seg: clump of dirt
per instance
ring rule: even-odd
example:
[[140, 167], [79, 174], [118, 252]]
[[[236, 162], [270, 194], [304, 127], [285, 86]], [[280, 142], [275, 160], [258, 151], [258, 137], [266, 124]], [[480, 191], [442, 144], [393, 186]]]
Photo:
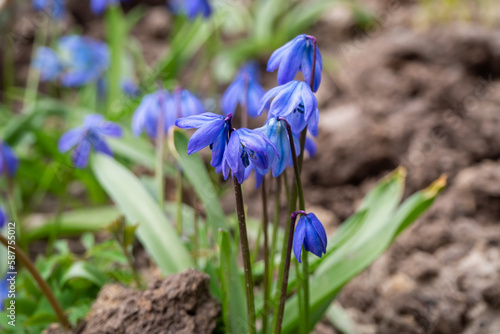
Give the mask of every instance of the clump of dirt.
[[[217, 319], [220, 314], [220, 307], [217, 301], [209, 294], [209, 275], [191, 269], [175, 275], [170, 275], [163, 279], [155, 281], [146, 291], [138, 291], [116, 284], [105, 285], [102, 289], [90, 312], [78, 328], [74, 330], [72, 334], [88, 334], [107, 333], [111, 334], [144, 333], [175, 333], [179, 334], [202, 333], [212, 333], [217, 325]], [[53, 325], [44, 333], [49, 334], [63, 333], [57, 325]]]

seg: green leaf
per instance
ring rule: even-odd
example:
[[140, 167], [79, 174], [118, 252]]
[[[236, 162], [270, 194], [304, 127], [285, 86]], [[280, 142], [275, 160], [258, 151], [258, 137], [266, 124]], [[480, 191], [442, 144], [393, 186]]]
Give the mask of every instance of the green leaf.
[[240, 275], [236, 257], [238, 252], [233, 248], [229, 232], [223, 230], [219, 230], [219, 236], [220, 258], [221, 263], [220, 270], [220, 275], [222, 295], [223, 315], [224, 322], [230, 333], [236, 333], [245, 332], [248, 328], [246, 306], [246, 298], [244, 290], [244, 280]]
[[343, 334], [359, 334], [356, 328], [356, 324], [353, 321], [348, 313], [338, 304], [334, 302], [328, 309], [326, 313], [327, 318], [333, 324], [335, 328]]
[[[444, 179], [440, 179], [426, 189], [411, 196], [397, 209], [397, 204], [400, 200], [403, 189], [404, 170], [400, 169], [378, 184], [376, 188], [366, 196], [360, 208], [367, 211], [361, 227], [347, 242], [330, 256], [322, 261], [317, 270], [311, 277], [310, 286], [315, 287], [311, 291], [311, 309], [312, 313], [327, 307], [343, 286], [379, 257], [393, 241], [396, 236], [430, 206], [445, 184]], [[283, 326], [283, 333], [293, 332], [298, 323], [298, 309], [295, 296], [288, 301]]]
[[108, 280], [105, 274], [101, 272], [90, 264], [88, 262], [78, 261], [73, 264], [65, 273], [62, 278], [60, 283], [63, 285], [70, 280], [76, 278], [82, 278], [87, 280], [95, 284], [100, 287], [104, 285]]
[[227, 226], [224, 213], [220, 205], [219, 198], [203, 161], [199, 154], [195, 153], [190, 155], [187, 154], [188, 138], [185, 133], [177, 130], [174, 130], [174, 142], [178, 157], [178, 161], [187, 179], [193, 187], [198, 197], [202, 202], [205, 208], [207, 215], [207, 221], [211, 226], [213, 235], [216, 236], [219, 229], [226, 229]]
[[108, 156], [97, 154], [91, 159], [91, 166], [100, 184], [123, 212], [131, 224], [140, 224], [137, 230], [139, 239], [165, 274], [176, 273], [194, 266], [192, 259], [170, 222], [154, 200], [134, 174]]

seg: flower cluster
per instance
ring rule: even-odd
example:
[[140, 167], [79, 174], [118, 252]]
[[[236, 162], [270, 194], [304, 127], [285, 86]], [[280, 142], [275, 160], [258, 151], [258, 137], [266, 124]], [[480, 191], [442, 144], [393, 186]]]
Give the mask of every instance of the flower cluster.
[[91, 150], [93, 148], [98, 152], [112, 156], [113, 154], [110, 148], [104, 139], [106, 136], [115, 137], [122, 137], [122, 131], [120, 126], [114, 123], [110, 122], [104, 120], [103, 116], [96, 114], [92, 114], [85, 117], [83, 125], [80, 127], [69, 130], [61, 137], [58, 144], [58, 148], [61, 153], [65, 153], [74, 147], [71, 158], [74, 165], [78, 168], [84, 168], [87, 166]]

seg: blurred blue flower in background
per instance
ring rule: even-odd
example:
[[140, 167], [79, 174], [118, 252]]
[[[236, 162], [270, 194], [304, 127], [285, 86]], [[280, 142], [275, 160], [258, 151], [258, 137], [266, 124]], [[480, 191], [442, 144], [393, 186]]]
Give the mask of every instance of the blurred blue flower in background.
[[7, 218], [8, 219], [6, 214], [2, 207], [0, 205], [0, 229], [2, 229], [5, 225], [5, 223], [7, 222]]
[[121, 127], [115, 123], [106, 121], [101, 115], [96, 114], [92, 114], [85, 117], [83, 126], [69, 130], [60, 139], [58, 144], [59, 152], [64, 153], [75, 147], [72, 154], [72, 161], [76, 168], [84, 168], [87, 166], [91, 150], [93, 148], [99, 152], [110, 156], [114, 155], [104, 139], [105, 136], [116, 137], [121, 137], [122, 133]]
[[186, 153], [191, 154], [200, 150], [210, 145], [212, 152], [211, 166], [216, 168], [217, 172], [220, 172], [222, 163], [228, 140], [229, 128], [232, 115], [227, 117], [208, 112], [201, 114], [177, 119], [175, 123], [176, 126], [183, 129], [190, 129], [194, 128], [198, 129], [192, 136], [189, 141]]
[[185, 117], [201, 114], [206, 112], [205, 108], [200, 100], [193, 94], [190, 91], [177, 87], [173, 92], [170, 97], [167, 101], [167, 110], [175, 115], [174, 122], [176, 118]]
[[55, 51], [50, 48], [46, 47], [39, 47], [36, 52], [32, 64], [33, 68], [40, 72], [40, 77], [41, 81], [53, 81], [57, 80], [63, 71], [63, 67], [58, 55]]
[[191, 20], [195, 19], [199, 14], [206, 18], [210, 17], [212, 10], [211, 6], [207, 0], [171, 0], [169, 3], [171, 10], [176, 14], [184, 14]]
[[[97, 15], [102, 14], [105, 10], [107, 6], [119, 4], [120, 0], [91, 0], [90, 6], [93, 13]], [[125, 1], [123, 0], [122, 0], [120, 1]]]
[[258, 131], [242, 128], [232, 132], [223, 157], [222, 166], [222, 172], [225, 180], [229, 177], [229, 172], [231, 171], [241, 185], [245, 179], [245, 175], [248, 177], [246, 170], [251, 164], [256, 168], [262, 170], [266, 170], [270, 165], [268, 153], [268, 144], [274, 149], [276, 155], [278, 154], [274, 146], [267, 137]]
[[234, 115], [238, 103], [245, 108], [247, 112], [251, 117], [255, 117], [259, 116], [260, 100], [264, 94], [264, 90], [259, 83], [259, 70], [257, 62], [248, 62], [240, 69], [233, 82], [229, 86], [222, 97], [221, 104], [222, 110], [226, 116], [230, 113]]
[[[270, 168], [272, 168], [272, 174], [274, 178], [281, 175], [287, 166], [292, 166], [293, 164], [291, 149], [287, 131], [285, 123], [275, 117], [271, 117], [263, 127], [255, 129], [255, 130], [260, 132], [270, 140], [274, 147], [274, 149], [268, 146], [268, 154], [270, 161]], [[297, 157], [300, 153], [300, 146], [297, 135], [293, 134], [293, 138], [296, 152]], [[273, 153], [275, 148], [278, 154]]]
[[7, 275], [1, 279], [0, 282], [0, 311], [4, 311], [5, 301], [8, 297], [9, 291], [9, 283], [7, 280]]
[[161, 89], [155, 92], [144, 96], [134, 114], [132, 120], [132, 130], [135, 136], [139, 136], [144, 131], [151, 138], [156, 138], [157, 134], [158, 123], [161, 112], [164, 112], [164, 131], [167, 132], [170, 127], [175, 121], [175, 115], [173, 111], [167, 109], [167, 102], [169, 95], [165, 89]]
[[66, 11], [65, 4], [66, 0], [33, 0], [32, 4], [34, 10], [39, 11], [46, 11], [50, 15], [52, 19], [57, 20], [61, 20], [64, 15]]
[[273, 88], [264, 94], [261, 103], [259, 114], [262, 114], [263, 110], [269, 110], [270, 117], [272, 116], [285, 118], [290, 125], [294, 133], [300, 133], [307, 125], [313, 135], [317, 135], [317, 127], [319, 119], [319, 112], [317, 106], [317, 100], [309, 86], [306, 82], [294, 80], [283, 85]]
[[19, 164], [18, 159], [10, 147], [4, 142], [0, 141], [0, 175], [4, 174], [8, 177], [12, 177], [16, 174]]
[[274, 51], [269, 60], [267, 66], [267, 71], [271, 72], [278, 69], [278, 84], [282, 85], [294, 80], [295, 77], [298, 71], [301, 71], [307, 83], [309, 84], [311, 80], [313, 65], [314, 47], [316, 51], [316, 58], [314, 74], [314, 80], [313, 91], [316, 92], [319, 87], [321, 80], [321, 73], [323, 65], [321, 55], [317, 46], [315, 37], [303, 34], [301, 34], [278, 49]]
[[302, 246], [307, 251], [312, 253], [319, 257], [326, 253], [327, 241], [326, 233], [324, 227], [314, 213], [310, 213], [308, 214], [303, 214], [299, 220], [296, 227], [293, 239], [293, 249], [295, 256], [299, 263], [301, 263], [301, 258]]
[[62, 85], [69, 87], [79, 87], [91, 82], [95, 82], [100, 79], [109, 66], [109, 51], [107, 45], [103, 42], [97, 41], [88, 37], [73, 35], [60, 37], [57, 48], [60, 60], [64, 69], [61, 79]]

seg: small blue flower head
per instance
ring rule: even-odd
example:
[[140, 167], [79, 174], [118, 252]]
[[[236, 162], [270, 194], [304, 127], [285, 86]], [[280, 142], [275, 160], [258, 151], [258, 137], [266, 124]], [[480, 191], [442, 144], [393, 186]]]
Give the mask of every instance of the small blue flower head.
[[159, 118], [162, 112], [164, 113], [164, 131], [167, 132], [175, 120], [175, 114], [173, 110], [168, 110], [167, 105], [167, 100], [169, 99], [169, 95], [167, 91], [163, 89], [160, 89], [155, 92], [144, 96], [140, 104], [133, 115], [132, 122], [132, 130], [135, 136], [139, 136], [144, 130], [150, 138], [156, 138]]
[[317, 135], [317, 127], [319, 119], [319, 112], [317, 106], [317, 101], [315, 96], [311, 90], [308, 84], [302, 81], [295, 81], [295, 80], [274, 88], [265, 93], [261, 101], [260, 114], [265, 110], [269, 110], [270, 116], [286, 118], [294, 133], [300, 133], [307, 125], [313, 135]]
[[64, 153], [75, 147], [72, 154], [72, 161], [76, 168], [84, 168], [87, 166], [91, 150], [93, 148], [98, 152], [111, 156], [114, 155], [104, 139], [105, 136], [116, 137], [122, 137], [122, 131], [120, 126], [112, 122], [105, 121], [102, 115], [92, 114], [85, 117], [83, 126], [69, 130], [59, 139], [58, 147], [60, 152]]
[[[274, 149], [268, 145], [268, 154], [270, 161], [270, 168], [272, 168], [272, 173], [273, 177], [277, 177], [283, 173], [287, 166], [292, 166], [293, 164], [292, 153], [290, 148], [290, 144], [288, 134], [285, 123], [275, 117], [271, 117], [263, 127], [256, 129], [269, 139], [278, 154], [275, 154]], [[293, 136], [294, 144], [297, 157], [300, 153], [300, 145], [296, 134], [292, 134]]]
[[268, 144], [274, 149], [276, 155], [278, 155], [276, 149], [269, 139], [259, 132], [254, 130], [250, 130], [245, 128], [241, 128], [232, 132], [226, 149], [224, 153], [222, 164], [222, 172], [225, 180], [227, 180], [231, 171], [241, 185], [245, 179], [245, 176], [248, 176], [247, 168], [252, 164], [256, 169], [266, 171], [270, 165], [268, 153]]
[[256, 62], [249, 62], [242, 67], [238, 73], [235, 79], [227, 89], [222, 97], [221, 104], [222, 109], [225, 115], [234, 114], [238, 103], [245, 108], [251, 117], [258, 117], [259, 115], [260, 100], [264, 94], [264, 90], [259, 83], [258, 66]]
[[212, 9], [208, 1], [209, 0], [170, 0], [170, 7], [175, 14], [185, 14], [190, 20], [194, 20], [198, 15], [202, 15], [205, 18], [209, 18], [212, 12]]
[[0, 230], [4, 227], [6, 222], [7, 222], [8, 219], [6, 214], [2, 207], [0, 205]]
[[[327, 238], [325, 230], [323, 226], [314, 213], [305, 214], [305, 211], [299, 220], [299, 221], [296, 227], [293, 239], [293, 251], [299, 263], [301, 263], [301, 258], [302, 246], [307, 251], [312, 253], [319, 257], [326, 253], [327, 242]], [[294, 212], [292, 215], [292, 219], [297, 216], [298, 212]]]
[[4, 307], [5, 301], [8, 297], [9, 293], [9, 281], [7, 281], [7, 274], [5, 277], [0, 280], [0, 311], [3, 311]]
[[64, 15], [66, 11], [65, 5], [66, 1], [62, 0], [33, 0], [32, 4], [35, 11], [47, 11], [53, 20], [61, 20]]
[[18, 160], [11, 148], [4, 142], [0, 141], [0, 175], [5, 175], [6, 177], [11, 178], [16, 174], [19, 164]]
[[42, 46], [38, 48], [34, 57], [32, 64], [33, 68], [40, 72], [40, 77], [41, 81], [54, 81], [58, 79], [63, 70], [63, 67], [56, 52], [50, 48]]
[[91, 82], [95, 82], [100, 79], [109, 66], [109, 51], [107, 45], [102, 42], [96, 41], [91, 38], [74, 35], [61, 37], [58, 42], [58, 52], [64, 71], [61, 78], [62, 85], [69, 87], [77, 87], [82, 86]]
[[313, 91], [316, 92], [319, 87], [321, 80], [321, 73], [323, 65], [321, 55], [317, 46], [315, 37], [303, 34], [296, 37], [275, 51], [270, 58], [267, 65], [267, 71], [271, 72], [278, 69], [278, 84], [281, 85], [285, 84], [294, 79], [298, 71], [301, 71], [307, 83], [310, 83], [313, 72], [313, 66], [314, 50], [316, 50], [316, 59], [314, 73], [314, 80]]
[[102, 14], [105, 10], [107, 6], [119, 4], [120, 0], [91, 0], [91, 8], [92, 12], [96, 15], [98, 15]]
[[218, 171], [220, 171], [227, 144], [232, 114], [226, 117], [212, 113], [207, 112], [202, 114], [177, 119], [175, 123], [176, 126], [183, 129], [190, 129], [194, 128], [198, 129], [193, 135], [189, 141], [186, 153], [191, 154], [200, 150], [209, 145], [212, 150], [212, 156], [211, 165]]

